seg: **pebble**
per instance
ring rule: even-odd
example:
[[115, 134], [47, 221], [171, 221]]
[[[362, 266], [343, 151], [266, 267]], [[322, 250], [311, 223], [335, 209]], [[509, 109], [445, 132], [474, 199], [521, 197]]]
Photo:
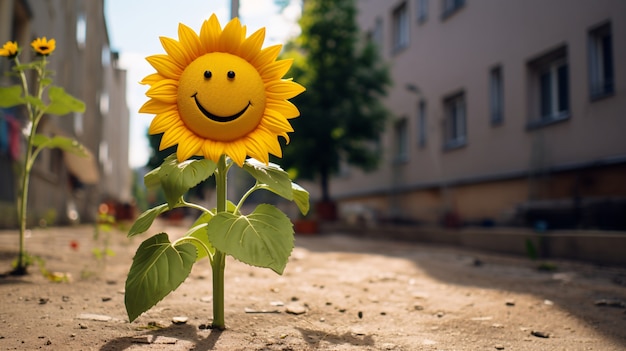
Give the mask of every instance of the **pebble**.
[[102, 298], [102, 302], [106, 302], [112, 300], [112, 298], [110, 297], [102, 297], [101, 300]]
[[513, 300], [507, 300], [505, 303], [506, 306], [515, 306], [515, 301]]
[[595, 305], [598, 306], [605, 306], [621, 308], [626, 308], [626, 302], [620, 300], [612, 299], [600, 299], [595, 301]]
[[506, 348], [502, 345], [498, 344], [494, 346], [496, 350], [503, 350]]
[[286, 306], [286, 312], [292, 314], [296, 315], [300, 315], [306, 313], [306, 309], [303, 305], [297, 304], [290, 304]]
[[47, 303], [49, 302], [49, 298], [39, 298], [39, 304], [43, 304], [42, 305]]
[[541, 331], [533, 330], [532, 332], [531, 330], [531, 335], [536, 336], [534, 337], [548, 338], [550, 337], [549, 333]]
[[184, 316], [176, 316], [172, 318], [172, 323], [177, 324], [183, 324], [187, 323], [188, 319], [188, 317]]
[[84, 320], [100, 321], [104, 322], [111, 321], [113, 318], [111, 316], [96, 314], [87, 313], [83, 313], [83, 314], [78, 315], [77, 319]]
[[212, 301], [212, 296], [204, 296], [200, 298], [200, 301], [206, 303], [208, 303]]
[[357, 315], [359, 319], [362, 319], [363, 317], [363, 312], [361, 311], [359, 311]]

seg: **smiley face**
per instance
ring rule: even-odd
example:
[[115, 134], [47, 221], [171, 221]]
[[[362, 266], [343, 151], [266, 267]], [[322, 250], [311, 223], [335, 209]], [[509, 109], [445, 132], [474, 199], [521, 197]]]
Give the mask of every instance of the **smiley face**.
[[250, 63], [238, 56], [227, 53], [213, 52], [199, 57], [187, 66], [179, 78], [177, 105], [181, 119], [191, 131], [204, 138], [222, 141], [232, 141], [245, 136], [257, 128], [264, 114], [266, 101], [265, 88], [263, 81], [259, 73]]

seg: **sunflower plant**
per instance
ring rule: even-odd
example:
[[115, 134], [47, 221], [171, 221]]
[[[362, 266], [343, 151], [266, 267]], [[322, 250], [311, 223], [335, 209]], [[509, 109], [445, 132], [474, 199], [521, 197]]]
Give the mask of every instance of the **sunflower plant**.
[[[32, 261], [25, 250], [25, 236], [27, 221], [27, 204], [30, 175], [37, 157], [45, 148], [57, 148], [77, 154], [86, 156], [84, 147], [75, 140], [60, 136], [48, 136], [37, 132], [39, 124], [46, 115], [64, 115], [74, 112], [85, 112], [85, 107], [84, 103], [66, 92], [63, 88], [52, 84], [53, 72], [47, 69], [49, 55], [53, 53], [56, 47], [55, 39], [48, 40], [45, 36], [31, 41], [31, 47], [36, 55], [35, 59], [28, 63], [20, 63], [19, 56], [21, 49], [15, 41], [6, 42], [0, 50], [0, 56], [6, 57], [13, 62], [11, 74], [18, 77], [21, 84], [7, 87], [0, 87], [0, 108], [8, 108], [23, 105], [25, 106], [28, 118], [22, 131], [26, 141], [26, 149], [21, 162], [20, 184], [18, 186], [17, 211], [19, 227], [19, 247], [18, 256], [12, 273], [18, 275], [26, 275], [28, 266]], [[35, 87], [28, 86], [27, 72], [34, 72], [35, 80]]]
[[[294, 233], [290, 219], [274, 205], [260, 204], [250, 213], [242, 213], [242, 204], [256, 190], [267, 190], [295, 203], [304, 215], [309, 211], [309, 193], [292, 181], [280, 166], [269, 162], [269, 155], [282, 156], [278, 136], [289, 140], [288, 133], [293, 131], [289, 120], [299, 116], [299, 110], [288, 100], [303, 92], [305, 88], [290, 79], [282, 79], [292, 65], [292, 60], [277, 60], [281, 44], [262, 48], [266, 32], [263, 27], [246, 38], [246, 29], [236, 17], [222, 28], [216, 16], [212, 15], [202, 26], [199, 34], [182, 23], [178, 28], [178, 40], [165, 37], [160, 38], [165, 54], [149, 56], [146, 60], [157, 70], [143, 79], [142, 83], [150, 86], [146, 93], [149, 100], [140, 108], [140, 112], [155, 115], [149, 128], [149, 134], [162, 134], [160, 150], [176, 146], [176, 152], [166, 158], [160, 166], [146, 174], [144, 182], [148, 188], [159, 187], [164, 191], [166, 202], [142, 213], [129, 230], [129, 237], [145, 232], [159, 215], [174, 208], [185, 207], [200, 210], [202, 214], [181, 238], [171, 241], [167, 233], [156, 234], [141, 243], [133, 259], [125, 286], [125, 305], [131, 322], [177, 288], [188, 276], [195, 262], [208, 257], [212, 270], [213, 298], [213, 328], [224, 329], [224, 282], [225, 260], [227, 255], [252, 266], [268, 268], [282, 275], [294, 245]], [[227, 173], [232, 166], [240, 167], [257, 180], [236, 204], [227, 199]], [[216, 178], [217, 208], [208, 209], [186, 200], [185, 195], [190, 189], [212, 176]]]

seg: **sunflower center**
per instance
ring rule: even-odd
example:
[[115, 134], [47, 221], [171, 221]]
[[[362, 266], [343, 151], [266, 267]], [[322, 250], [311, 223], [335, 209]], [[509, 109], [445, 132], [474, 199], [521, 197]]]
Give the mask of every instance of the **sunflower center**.
[[179, 80], [177, 103], [180, 117], [190, 131], [204, 138], [219, 141], [231, 141], [244, 137], [256, 129], [264, 116], [266, 98], [264, 85], [261, 76], [255, 67], [240, 57], [229, 53], [213, 52], [199, 57], [189, 64], [183, 72]]

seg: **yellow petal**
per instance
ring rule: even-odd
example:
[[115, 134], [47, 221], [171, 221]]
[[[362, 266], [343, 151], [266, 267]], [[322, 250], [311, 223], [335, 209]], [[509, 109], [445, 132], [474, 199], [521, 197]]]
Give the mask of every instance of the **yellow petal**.
[[153, 135], [162, 133], [170, 129], [178, 126], [183, 124], [180, 118], [179, 114], [177, 110], [172, 110], [162, 113], [156, 115], [151, 122], [149, 129], [149, 134]]
[[285, 132], [293, 132], [293, 128], [287, 120], [283, 115], [276, 111], [272, 110], [266, 108], [264, 115], [261, 121], [261, 124], [271, 131], [278, 133]]
[[265, 66], [275, 61], [280, 52], [282, 48], [282, 45], [278, 45], [270, 46], [260, 51], [258, 55], [253, 59], [252, 64], [259, 69], [261, 69]]
[[248, 62], [252, 62], [255, 57], [259, 54], [265, 38], [265, 29], [266, 28], [262, 27], [247, 38], [241, 45], [239, 49], [239, 56], [248, 61]]
[[161, 44], [169, 56], [180, 66], [185, 67], [194, 60], [193, 59], [189, 52], [185, 51], [184, 47], [177, 41], [171, 38], [165, 37], [160, 37]]
[[305, 91], [305, 88], [299, 84], [294, 82], [290, 80], [279, 80], [266, 83], [266, 87], [267, 97], [278, 100], [284, 100], [292, 98]]
[[162, 137], [159, 150], [161, 151], [177, 144], [183, 138], [192, 133], [183, 125], [172, 128], [163, 133], [163, 137]]
[[184, 68], [180, 66], [171, 58], [168, 55], [161, 54], [157, 55], [153, 55], [146, 58], [147, 61], [164, 77], [178, 80]]
[[182, 135], [185, 137], [178, 140], [177, 154], [177, 158], [180, 163], [199, 153], [203, 144], [203, 139], [199, 138], [199, 137], [192, 133], [187, 133]]
[[197, 34], [190, 28], [180, 22], [178, 30], [179, 40], [182, 45], [187, 53], [191, 54], [191, 57], [196, 58], [203, 54], [203, 49], [199, 38]]
[[282, 114], [285, 118], [289, 119], [297, 117], [301, 114], [295, 105], [289, 101], [285, 100], [281, 100], [267, 99], [266, 104], [266, 108], [269, 109], [274, 110]]
[[222, 31], [221, 26], [215, 14], [212, 14], [209, 20], [205, 20], [201, 28], [200, 35], [200, 40], [203, 46], [203, 53], [215, 52], [217, 49], [219, 41]]
[[145, 85], [151, 85], [163, 79], [167, 79], [157, 73], [154, 73], [147, 76], [141, 81], [140, 80], [140, 84]]
[[157, 82], [150, 87], [150, 89], [146, 92], [146, 96], [161, 101], [172, 104], [175, 104], [177, 101], [178, 86], [178, 82], [174, 80], [169, 79], [165, 79]]
[[145, 102], [139, 110], [139, 114], [140, 113], [159, 114], [176, 108], [176, 105], [174, 105], [153, 99], [149, 99], [146, 103]]
[[236, 164], [242, 167], [246, 157], [246, 152], [245, 139], [242, 139], [224, 144], [224, 153], [230, 157]]
[[237, 53], [240, 46], [245, 37], [245, 31], [242, 27], [240, 22], [238, 18], [234, 18], [225, 26], [223, 31], [219, 39], [219, 46], [218, 44], [219, 51], [230, 53]]
[[287, 59], [274, 62], [261, 68], [259, 72], [264, 82], [269, 82], [273, 80], [281, 79], [289, 70], [293, 62], [293, 59]]
[[224, 154], [224, 145], [222, 142], [212, 141], [214, 140], [205, 139], [202, 147], [202, 151], [205, 158], [209, 159], [217, 163], [222, 154]]

